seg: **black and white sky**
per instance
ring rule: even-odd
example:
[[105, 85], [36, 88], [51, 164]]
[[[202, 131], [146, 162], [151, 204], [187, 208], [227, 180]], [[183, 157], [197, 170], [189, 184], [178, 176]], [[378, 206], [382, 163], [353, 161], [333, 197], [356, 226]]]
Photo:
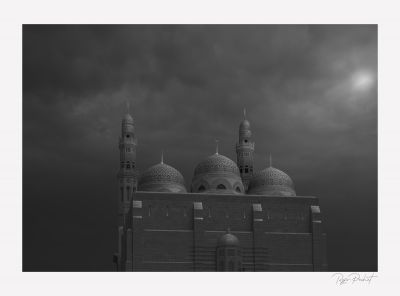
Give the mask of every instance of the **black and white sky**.
[[23, 25], [23, 262], [25, 270], [113, 270], [112, 256], [117, 246], [116, 234], [117, 174], [119, 163], [118, 141], [121, 120], [126, 111], [126, 102], [130, 101], [130, 111], [135, 121], [138, 140], [137, 162], [140, 172], [159, 161], [163, 149], [165, 162], [181, 171], [189, 188], [194, 168], [199, 161], [215, 151], [215, 138], [219, 139], [219, 152], [235, 160], [235, 144], [244, 107], [251, 125], [256, 148], [255, 169], [259, 170], [267, 166], [267, 157], [271, 152], [274, 166], [288, 173], [294, 181], [298, 195], [319, 196], [328, 240], [328, 262], [331, 270], [377, 270], [377, 25], [209, 25], [205, 26], [159, 25], [77, 26]]

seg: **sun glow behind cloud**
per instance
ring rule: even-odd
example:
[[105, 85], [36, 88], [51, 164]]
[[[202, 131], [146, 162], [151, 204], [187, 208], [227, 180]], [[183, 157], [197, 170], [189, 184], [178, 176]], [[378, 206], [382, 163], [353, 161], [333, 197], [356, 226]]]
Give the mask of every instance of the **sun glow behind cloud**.
[[353, 74], [351, 78], [351, 82], [352, 90], [355, 91], [366, 91], [368, 90], [374, 85], [375, 81], [375, 76], [372, 72], [364, 70], [361, 70], [354, 73]]

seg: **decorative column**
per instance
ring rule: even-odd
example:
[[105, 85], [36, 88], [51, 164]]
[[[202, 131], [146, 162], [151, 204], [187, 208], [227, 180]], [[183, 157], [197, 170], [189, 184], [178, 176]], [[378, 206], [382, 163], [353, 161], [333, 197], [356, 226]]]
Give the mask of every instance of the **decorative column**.
[[311, 214], [310, 216], [311, 220], [312, 245], [313, 270], [316, 271], [320, 271], [323, 269], [322, 266], [323, 262], [322, 258], [323, 254], [322, 245], [323, 247], [322, 240], [322, 223], [321, 218], [320, 207], [316, 205], [312, 205], [310, 208]]
[[198, 271], [201, 270], [200, 265], [201, 264], [200, 260], [201, 244], [203, 240], [204, 234], [204, 219], [203, 206], [202, 202], [194, 202], [193, 205], [193, 239], [194, 249], [193, 260], [194, 264], [193, 265], [194, 271]]
[[252, 205], [253, 219], [253, 245], [254, 271], [260, 271], [265, 270], [264, 265], [262, 251], [263, 223], [263, 212], [262, 205], [259, 203]]

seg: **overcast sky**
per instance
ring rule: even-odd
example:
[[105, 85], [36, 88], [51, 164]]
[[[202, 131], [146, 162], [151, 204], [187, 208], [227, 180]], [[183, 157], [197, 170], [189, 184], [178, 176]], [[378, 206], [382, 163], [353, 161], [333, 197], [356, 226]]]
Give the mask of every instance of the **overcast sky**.
[[215, 138], [219, 139], [219, 152], [235, 160], [235, 144], [244, 107], [251, 124], [255, 146], [255, 170], [263, 169], [267, 164], [267, 155], [271, 152], [274, 166], [288, 173], [293, 179], [298, 195], [319, 196], [328, 240], [328, 262], [332, 270], [375, 270], [377, 266], [377, 28], [372, 25], [330, 26], [264, 26], [23, 26], [23, 136], [24, 268], [28, 270], [112, 270], [112, 253], [117, 250], [116, 230], [117, 174], [119, 163], [118, 141], [121, 119], [126, 112], [126, 100], [130, 102], [130, 111], [135, 121], [138, 140], [137, 162], [140, 172], [158, 162], [163, 148], [165, 162], [182, 172], [189, 189], [194, 168], [200, 160], [215, 152]]

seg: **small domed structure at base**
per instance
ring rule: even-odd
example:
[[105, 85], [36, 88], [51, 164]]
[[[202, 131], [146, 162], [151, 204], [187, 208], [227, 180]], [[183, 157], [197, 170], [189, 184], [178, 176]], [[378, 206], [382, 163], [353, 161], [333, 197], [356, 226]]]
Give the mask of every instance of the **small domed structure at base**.
[[216, 252], [217, 252], [216, 261], [218, 271], [240, 271], [242, 268], [242, 257], [239, 239], [235, 235], [231, 234], [229, 228], [227, 233], [221, 236], [218, 240]]
[[240, 243], [239, 242], [238, 238], [234, 235], [229, 232], [219, 238], [218, 242], [218, 246], [220, 247], [222, 246], [227, 247], [231, 246], [238, 247]]

